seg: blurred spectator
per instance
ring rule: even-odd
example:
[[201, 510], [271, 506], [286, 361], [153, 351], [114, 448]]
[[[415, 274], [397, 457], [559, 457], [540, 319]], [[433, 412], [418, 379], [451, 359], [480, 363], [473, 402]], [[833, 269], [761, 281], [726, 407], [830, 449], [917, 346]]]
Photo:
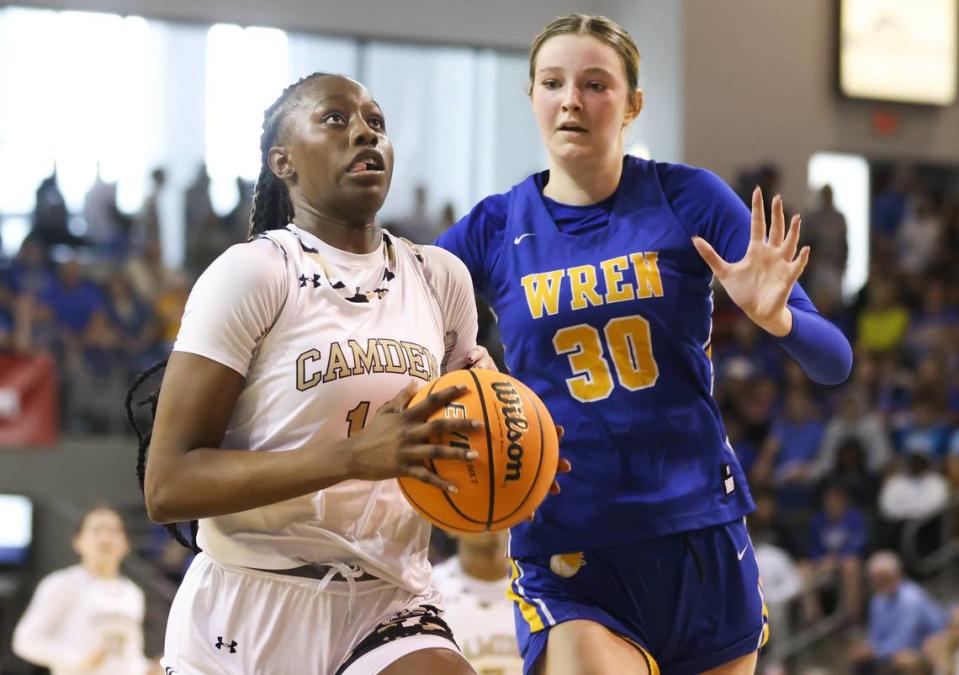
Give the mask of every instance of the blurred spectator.
[[160, 325], [160, 338], [165, 350], [169, 351], [175, 341], [190, 292], [190, 285], [183, 271], [175, 270], [169, 273], [161, 291], [154, 301], [153, 308]]
[[7, 271], [8, 286], [15, 295], [41, 296], [56, 283], [56, 269], [51, 265], [42, 241], [35, 237], [29, 236], [23, 242], [17, 254], [11, 263]]
[[894, 282], [881, 277], [872, 277], [869, 282], [868, 303], [859, 316], [858, 327], [858, 347], [875, 352], [885, 352], [899, 347], [904, 341], [910, 318], [907, 309], [901, 304]]
[[753, 479], [761, 483], [765, 481], [777, 486], [780, 505], [785, 509], [794, 510], [806, 507], [809, 502], [810, 492], [814, 480], [813, 469], [823, 435], [823, 427], [819, 413], [805, 389], [794, 389], [786, 393], [785, 414], [774, 422], [753, 470]]
[[167, 278], [167, 271], [163, 263], [161, 247], [159, 241], [147, 241], [142, 249], [129, 259], [126, 265], [126, 273], [138, 297], [152, 304], [164, 290]]
[[912, 664], [919, 657], [925, 641], [946, 627], [947, 619], [945, 612], [917, 583], [904, 577], [898, 555], [889, 551], [881, 551], [871, 556], [867, 564], [867, 571], [873, 595], [869, 605], [867, 642], [855, 647], [851, 654], [857, 673], [875, 673], [880, 667], [892, 665], [896, 661]]
[[151, 173], [151, 187], [135, 220], [135, 237], [136, 241], [135, 250], [139, 250], [152, 242], [159, 242], [163, 228], [161, 216], [160, 200], [167, 178], [166, 171], [161, 168], [155, 168]]
[[931, 352], [939, 352], [948, 353], [959, 330], [959, 312], [956, 307], [949, 304], [945, 282], [940, 279], [930, 279], [924, 283], [921, 299], [923, 307], [914, 313], [907, 336], [907, 345], [911, 353], [919, 357]]
[[45, 248], [58, 244], [76, 245], [82, 243], [81, 239], [70, 232], [69, 227], [69, 214], [64, 199], [57, 182], [57, 175], [55, 170], [50, 176], [42, 180], [36, 191], [35, 204], [30, 235], [41, 243]]
[[[940, 512], [947, 503], [949, 496], [949, 485], [944, 475], [932, 469], [927, 457], [920, 454], [908, 456], [903, 467], [887, 478], [880, 491], [879, 498], [879, 510], [883, 527], [882, 540], [886, 546], [898, 546], [902, 527], [906, 521], [917, 519], [925, 520]], [[927, 527], [918, 544], [923, 549], [927, 550], [936, 546], [937, 531]]]
[[250, 219], [253, 202], [255, 183], [237, 176], [236, 181], [239, 198], [237, 204], [225, 218], [227, 228], [230, 232], [231, 244], [245, 241], [249, 238], [250, 224]]
[[942, 223], [932, 199], [926, 194], [922, 193], [915, 196], [914, 208], [906, 216], [900, 226], [896, 239], [898, 247], [897, 258], [900, 269], [910, 274], [921, 275], [928, 271], [934, 259], [942, 237]]
[[440, 222], [429, 215], [427, 186], [418, 183], [414, 191], [414, 204], [412, 212], [406, 216], [391, 223], [389, 229], [396, 234], [406, 238], [415, 243], [422, 244], [432, 244], [444, 230]]
[[[843, 610], [846, 616], [856, 623], [861, 619], [862, 599], [860, 580], [869, 537], [866, 520], [861, 512], [849, 503], [848, 496], [840, 485], [832, 483], [827, 485], [823, 492], [820, 511], [814, 515], [810, 524], [808, 557], [799, 564], [804, 578], [810, 584], [822, 578], [838, 579]], [[804, 596], [804, 610], [808, 621], [822, 615], [818, 593], [809, 593]]]
[[99, 248], [109, 258], [119, 259], [127, 253], [129, 241], [132, 219], [121, 212], [117, 204], [117, 183], [103, 181], [98, 163], [96, 178], [85, 196], [83, 212], [87, 227], [85, 240]]
[[892, 458], [890, 440], [882, 419], [875, 410], [870, 407], [867, 393], [863, 388], [849, 385], [841, 395], [838, 410], [827, 422], [812, 472], [813, 479], [820, 480], [840, 469], [839, 448], [850, 440], [855, 441], [864, 461], [864, 469], [870, 473], [875, 474], [882, 472]]
[[87, 433], [121, 433], [126, 427], [125, 415], [119, 403], [123, 400], [129, 381], [129, 370], [130, 358], [124, 347], [122, 336], [109, 318], [108, 310], [98, 309], [92, 316], [76, 342], [72, 343], [67, 351], [66, 370], [69, 380], [68, 398], [66, 404], [65, 426], [69, 431]]
[[14, 653], [30, 662], [50, 668], [54, 675], [132, 675], [162, 672], [157, 664], [152, 663], [143, 656], [143, 639], [144, 595], [138, 587], [120, 574], [120, 563], [130, 550], [121, 518], [112, 508], [98, 507], [84, 515], [72, 544], [80, 559], [80, 564], [53, 573], [41, 581], [28, 608], [17, 625], [13, 639]]
[[847, 228], [845, 217], [836, 209], [833, 199], [833, 191], [831, 185], [825, 185], [818, 191], [818, 202], [813, 210], [803, 216], [802, 229], [803, 243], [810, 246], [811, 254], [802, 286], [812, 295], [824, 293], [841, 296], [842, 279], [848, 257]]
[[453, 631], [464, 656], [478, 673], [495, 673], [505, 675], [522, 675], [524, 664], [519, 653], [513, 628], [513, 607], [504, 594], [509, 568], [509, 560], [506, 556], [508, 535], [506, 531], [470, 535], [457, 535], [457, 554], [433, 568], [433, 584], [443, 595], [445, 612], [444, 617]]
[[86, 278], [78, 260], [72, 258], [60, 264], [55, 282], [40, 297], [41, 302], [51, 310], [61, 339], [65, 342], [72, 340], [84, 330], [93, 313], [105, 305], [105, 294], [97, 284]]
[[213, 208], [209, 192], [210, 180], [205, 164], [201, 164], [194, 180], [188, 187], [185, 194], [185, 203], [186, 267], [194, 277], [199, 275], [210, 263], [232, 243], [221, 230], [218, 217]]
[[751, 540], [755, 546], [766, 545], [774, 547], [783, 551], [792, 559], [798, 558], [802, 552], [794, 530], [788, 526], [781, 518], [778, 509], [775, 493], [769, 489], [760, 488], [754, 491], [754, 497], [756, 509], [748, 518], [747, 523]]
[[144, 370], [165, 355], [160, 343], [160, 326], [149, 304], [135, 294], [131, 282], [121, 271], [115, 271], [108, 280], [106, 286], [107, 294], [106, 315], [110, 323], [118, 332], [121, 343], [121, 347], [130, 370], [135, 371]]
[[942, 421], [940, 410], [928, 396], [922, 395], [917, 398], [912, 405], [910, 419], [898, 433], [900, 453], [906, 456], [923, 456], [933, 468], [939, 468], [943, 465], [948, 449], [950, 430]]

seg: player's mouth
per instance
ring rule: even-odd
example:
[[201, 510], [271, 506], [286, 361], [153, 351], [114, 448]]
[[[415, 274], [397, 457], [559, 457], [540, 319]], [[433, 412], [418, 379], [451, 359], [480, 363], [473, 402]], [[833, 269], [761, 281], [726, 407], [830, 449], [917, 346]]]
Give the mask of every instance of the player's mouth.
[[574, 134], [585, 134], [589, 131], [584, 127], [575, 123], [562, 123], [557, 129], [557, 131], [562, 132]]
[[385, 166], [384, 160], [382, 154], [376, 150], [369, 149], [360, 152], [353, 158], [347, 169], [347, 173], [352, 174], [379, 174], [383, 173]]

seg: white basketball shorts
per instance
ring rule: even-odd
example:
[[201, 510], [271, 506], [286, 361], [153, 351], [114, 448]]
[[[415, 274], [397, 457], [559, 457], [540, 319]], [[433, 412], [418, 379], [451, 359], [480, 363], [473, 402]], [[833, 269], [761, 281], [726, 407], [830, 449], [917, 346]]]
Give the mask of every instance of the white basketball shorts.
[[349, 582], [336, 575], [329, 582], [227, 566], [223, 566], [201, 552], [193, 562], [178, 591], [170, 611], [165, 641], [165, 655], [161, 662], [167, 675], [374, 675], [404, 655], [426, 648], [442, 648], [459, 652], [449, 628], [442, 618], [441, 597], [433, 588], [418, 596], [379, 579]]

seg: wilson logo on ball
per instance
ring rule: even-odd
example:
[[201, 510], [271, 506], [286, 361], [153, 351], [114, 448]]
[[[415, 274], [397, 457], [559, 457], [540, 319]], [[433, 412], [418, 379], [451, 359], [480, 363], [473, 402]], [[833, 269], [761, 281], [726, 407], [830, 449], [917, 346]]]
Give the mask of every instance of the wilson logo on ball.
[[521, 397], [515, 387], [508, 381], [502, 381], [491, 384], [499, 402], [504, 404], [502, 411], [507, 432], [506, 436], [509, 443], [507, 450], [507, 461], [504, 482], [519, 480], [521, 474], [523, 454], [523, 447], [520, 442], [525, 432], [530, 427], [523, 408]]

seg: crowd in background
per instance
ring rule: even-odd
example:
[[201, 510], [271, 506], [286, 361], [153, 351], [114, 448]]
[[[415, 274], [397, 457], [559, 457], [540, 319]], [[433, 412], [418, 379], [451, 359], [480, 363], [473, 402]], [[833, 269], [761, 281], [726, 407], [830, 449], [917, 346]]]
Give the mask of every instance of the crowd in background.
[[[904, 525], [913, 519], [929, 519], [918, 540], [920, 552], [930, 552], [943, 542], [935, 521], [959, 486], [959, 233], [959, 194], [935, 192], [904, 169], [874, 181], [870, 220], [870, 270], [867, 284], [853, 297], [843, 297], [842, 281], [847, 258], [845, 217], [833, 205], [832, 189], [826, 185], [802, 211], [802, 242], [812, 247], [811, 263], [800, 281], [822, 314], [842, 328], [855, 349], [854, 372], [844, 385], [823, 388], [811, 382], [772, 339], [747, 319], [717, 287], [713, 329], [715, 392], [731, 443], [746, 471], [758, 508], [749, 523], [771, 604], [797, 598], [801, 589], [828, 580], [836, 583], [835, 593], [805, 593], [800, 602], [804, 621], [839, 606], [851, 631], [861, 631], [866, 640], [853, 657], [865, 671], [898, 655], [904, 672], [923, 672], [924, 661], [909, 662], [931, 635], [938, 635], [938, 654], [954, 653], [959, 634], [959, 615], [950, 632], [948, 612], [918, 588], [908, 607], [884, 605], [889, 575], [900, 577], [890, 588], [900, 589], [918, 570], [895, 568], [900, 558], [876, 551], [900, 551]], [[116, 207], [116, 186], [98, 179], [88, 193], [82, 215], [68, 213], [53, 175], [39, 186], [31, 231], [15, 256], [0, 265], [0, 349], [22, 353], [46, 352], [59, 364], [62, 426], [66, 432], [124, 433], [123, 397], [134, 374], [169, 354], [190, 288], [197, 275], [227, 246], [245, 240], [253, 187], [239, 180], [240, 203], [226, 217], [214, 213], [204, 167], [186, 193], [184, 268], [166, 269], [160, 255], [158, 196], [167, 186], [162, 168], [152, 172], [152, 189], [138, 214], [124, 214]], [[419, 188], [411, 216], [385, 226], [420, 243], [429, 243], [456, 219], [449, 206], [431, 215], [425, 188]], [[768, 209], [778, 178], [775, 166], [765, 166], [742, 174], [734, 186], [747, 202], [753, 185], [763, 186]], [[481, 338], [496, 358], [502, 353], [491, 314], [481, 305]], [[450, 553], [451, 545], [438, 534], [433, 551], [437, 561]], [[166, 564], [175, 576], [183, 561], [175, 557]], [[894, 611], [897, 618], [892, 626], [878, 625]], [[86, 225], [80, 232], [70, 222], [79, 216]], [[895, 631], [902, 639], [892, 640], [879, 629]]]

